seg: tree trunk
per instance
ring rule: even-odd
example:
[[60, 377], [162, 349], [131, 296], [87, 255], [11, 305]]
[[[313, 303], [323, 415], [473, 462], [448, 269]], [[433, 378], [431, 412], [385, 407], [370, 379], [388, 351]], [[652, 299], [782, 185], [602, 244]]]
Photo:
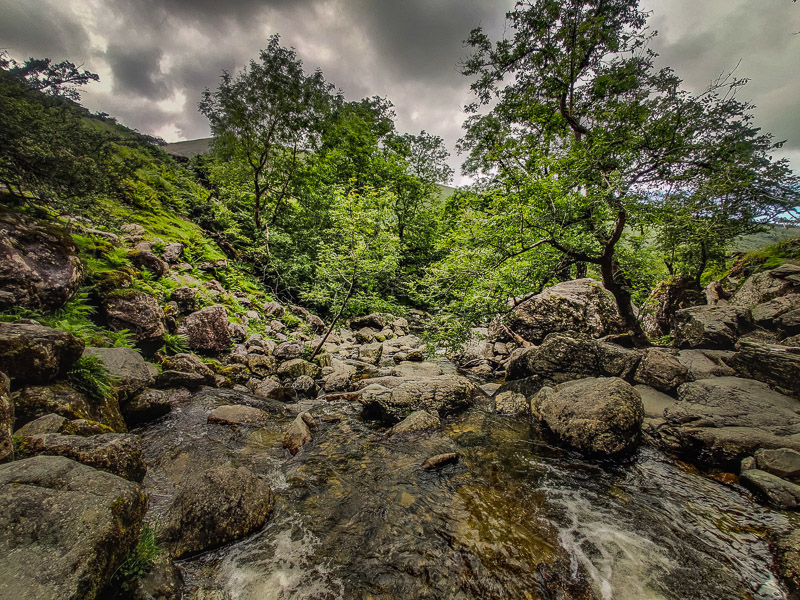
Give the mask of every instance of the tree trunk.
[[614, 296], [616, 304], [624, 325], [631, 334], [634, 345], [641, 348], [649, 346], [650, 344], [633, 309], [632, 299], [623, 273], [616, 260], [612, 255], [601, 260], [599, 264], [601, 271], [604, 287]]
[[323, 346], [345, 309], [349, 300], [353, 294], [355, 282], [355, 275], [350, 283], [350, 287], [346, 296], [341, 305], [340, 309], [328, 328], [325, 334], [317, 346], [313, 351], [309, 360], [313, 360]]

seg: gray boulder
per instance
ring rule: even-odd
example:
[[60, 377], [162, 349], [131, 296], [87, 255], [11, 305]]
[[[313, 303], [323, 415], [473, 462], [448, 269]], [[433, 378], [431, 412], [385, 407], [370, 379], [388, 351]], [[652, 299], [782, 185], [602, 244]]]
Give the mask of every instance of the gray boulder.
[[731, 360], [735, 352], [730, 351], [715, 350], [680, 350], [677, 355], [677, 359], [687, 370], [687, 376], [689, 381], [693, 381], [715, 377], [734, 376], [736, 371], [725, 362]]
[[48, 383], [58, 376], [66, 373], [83, 353], [84, 342], [67, 332], [33, 324], [10, 324], [0, 322], [0, 370], [8, 376], [15, 387], [24, 384], [37, 384]]
[[224, 405], [214, 409], [208, 416], [208, 422], [227, 425], [238, 425], [258, 427], [262, 427], [271, 421], [268, 413], [264, 411], [254, 407], [239, 405]]
[[128, 330], [137, 343], [150, 344], [160, 344], [166, 331], [164, 323], [164, 314], [157, 300], [152, 296], [136, 290], [115, 290], [104, 296], [102, 303], [109, 328], [115, 331]]
[[281, 401], [287, 400], [287, 389], [271, 379], [265, 379], [254, 388], [253, 393], [257, 397], [265, 399], [271, 399]]
[[319, 377], [321, 373], [321, 368], [315, 364], [299, 358], [283, 362], [278, 366], [277, 375], [283, 379], [295, 379], [303, 375], [315, 378]]
[[789, 448], [767, 449], [762, 449], [757, 450], [754, 456], [757, 468], [782, 478], [795, 481], [800, 477], [800, 452]]
[[162, 256], [163, 260], [170, 264], [176, 264], [181, 262], [184, 249], [184, 245], [177, 242], [166, 244]]
[[639, 441], [644, 415], [643, 404], [638, 392], [629, 384], [621, 379], [614, 378], [590, 378], [573, 381], [551, 388], [544, 388], [532, 400], [531, 408], [534, 416], [543, 423], [564, 442], [581, 451], [592, 454], [612, 455], [632, 449]]
[[196, 311], [198, 290], [195, 288], [184, 286], [176, 289], [171, 292], [169, 297], [171, 301], [175, 302], [178, 308], [179, 314], [185, 315]]
[[12, 398], [15, 404], [15, 414], [17, 426], [21, 426], [37, 418], [51, 413], [55, 413], [69, 419], [84, 419], [97, 422], [106, 425], [116, 432], [125, 432], [127, 429], [116, 398], [108, 398], [100, 400], [91, 399], [64, 383], [58, 383], [47, 386], [28, 386], [13, 394]]
[[221, 305], [214, 305], [188, 315], [177, 331], [187, 337], [187, 344], [192, 350], [217, 353], [227, 350], [232, 345], [232, 340], [228, 326], [228, 319], [225, 307]]
[[751, 469], [741, 473], [740, 482], [765, 500], [771, 505], [779, 509], [797, 509], [800, 505], [800, 486], [790, 482], [770, 473], [757, 469]]
[[349, 321], [349, 328], [355, 331], [363, 328], [367, 328], [380, 331], [395, 318], [391, 315], [382, 313], [373, 313], [368, 315], [354, 318]]
[[138, 540], [142, 520], [147, 507], [147, 498], [138, 484], [63, 457], [53, 456], [38, 456], [0, 466], [0, 502], [4, 508], [0, 513], [0, 555], [0, 597], [21, 600], [91, 600], [97, 597]]
[[464, 377], [453, 375], [442, 375], [442, 376], [413, 380], [407, 380], [390, 389], [379, 385], [367, 386], [358, 397], [366, 412], [381, 419], [393, 422], [400, 421], [412, 412], [419, 410], [434, 411], [441, 415], [451, 413], [467, 407], [478, 392], [474, 385]]
[[747, 278], [731, 298], [731, 303], [750, 308], [796, 291], [800, 287], [800, 283], [797, 278], [800, 273], [800, 267], [790, 264], [786, 264], [772, 270], [754, 274]]
[[25, 307], [49, 310], [54, 310], [64, 305], [77, 291], [83, 276], [83, 268], [72, 239], [67, 231], [54, 223], [35, 219], [15, 213], [0, 210], [0, 308]]
[[283, 342], [276, 347], [272, 353], [277, 359], [284, 360], [296, 359], [301, 357], [305, 351], [305, 345], [300, 342]]
[[678, 310], [675, 315], [673, 329], [673, 335], [676, 346], [682, 348], [703, 348], [732, 349], [738, 338], [749, 330], [751, 324], [749, 310], [740, 306], [728, 305], [707, 305]]
[[652, 348], [644, 351], [634, 376], [634, 382], [644, 384], [665, 392], [672, 392], [680, 385], [687, 381], [688, 369], [679, 361], [677, 357], [667, 351]]
[[151, 251], [135, 249], [128, 254], [129, 258], [132, 264], [138, 269], [148, 271], [157, 279], [165, 276], [169, 274], [170, 268], [168, 264]]
[[185, 483], [167, 512], [162, 532], [162, 537], [173, 557], [178, 558], [219, 546], [242, 537], [263, 526], [271, 515], [274, 502], [272, 493], [267, 483], [245, 467], [220, 466], [209, 469], [190, 479]]
[[423, 410], [419, 410], [413, 412], [403, 420], [392, 427], [386, 434], [387, 437], [400, 437], [437, 429], [441, 427], [441, 421], [436, 413]]
[[161, 390], [148, 388], [121, 404], [120, 408], [126, 423], [131, 426], [154, 420], [168, 413], [173, 408], [169, 398], [165, 392]]
[[740, 341], [737, 345], [738, 351], [729, 362], [741, 375], [764, 382], [785, 392], [800, 397], [800, 348], [794, 347], [745, 341]]
[[358, 354], [358, 359], [369, 364], [378, 365], [380, 361], [383, 351], [383, 344], [379, 342], [375, 342], [377, 343], [365, 344], [359, 347]]

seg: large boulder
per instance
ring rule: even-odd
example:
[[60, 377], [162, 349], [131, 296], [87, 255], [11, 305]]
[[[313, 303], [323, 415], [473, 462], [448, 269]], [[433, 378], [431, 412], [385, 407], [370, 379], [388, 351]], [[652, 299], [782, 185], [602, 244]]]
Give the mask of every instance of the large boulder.
[[673, 328], [673, 335], [676, 346], [682, 348], [703, 348], [732, 349], [739, 337], [750, 329], [751, 319], [749, 310], [740, 306], [728, 305], [704, 305], [680, 310], [675, 313]]
[[382, 313], [373, 313], [368, 315], [354, 318], [350, 320], [349, 325], [350, 329], [354, 331], [364, 328], [368, 328], [378, 331], [382, 330], [387, 324], [392, 322], [394, 319], [393, 315]]
[[177, 558], [214, 548], [242, 537], [263, 526], [270, 517], [274, 501], [270, 488], [266, 482], [245, 467], [218, 466], [207, 470], [189, 479], [184, 485], [168, 510], [161, 534], [172, 556]]
[[19, 457], [27, 457], [40, 455], [63, 456], [77, 461], [88, 466], [105, 471], [132, 481], [142, 482], [146, 469], [142, 455], [141, 440], [138, 435], [111, 433], [91, 436], [63, 435], [55, 432], [41, 435], [25, 436], [15, 436]]
[[477, 393], [477, 388], [465, 377], [454, 375], [443, 375], [435, 377], [404, 381], [392, 389], [378, 385], [367, 386], [358, 397], [368, 414], [392, 422], [400, 421], [414, 411], [423, 410], [438, 413], [442, 415], [462, 409], [469, 405]]
[[779, 297], [800, 290], [800, 267], [787, 263], [775, 269], [754, 274], [747, 278], [731, 298], [732, 303], [745, 307], [751, 308]]
[[197, 375], [200, 379], [201, 385], [211, 385], [214, 381], [214, 371], [207, 365], [200, 360], [196, 355], [188, 353], [179, 353], [165, 359], [163, 363], [163, 367], [165, 371], [175, 371], [183, 373], [188, 373]]
[[46, 383], [65, 373], [83, 353], [84, 342], [67, 332], [33, 324], [10, 324], [0, 322], [0, 370], [10, 378], [13, 385]]
[[23, 307], [52, 310], [62, 307], [77, 291], [83, 276], [83, 267], [78, 257], [76, 247], [67, 231], [54, 223], [35, 219], [12, 212], [0, 211], [0, 308]]
[[441, 422], [437, 413], [423, 410], [419, 410], [413, 412], [403, 420], [392, 427], [386, 434], [387, 437], [393, 437], [397, 438], [401, 437], [437, 429], [441, 427]]
[[98, 400], [90, 398], [64, 383], [57, 383], [46, 386], [28, 386], [14, 393], [12, 397], [15, 404], [15, 411], [16, 423], [18, 427], [47, 414], [54, 413], [69, 419], [84, 419], [97, 422], [106, 425], [116, 432], [127, 432], [126, 426], [121, 414], [118, 401], [114, 398], [109, 398]]
[[0, 372], [0, 463], [6, 462], [13, 459], [13, 453], [12, 435], [14, 428], [14, 405], [10, 396], [10, 382], [8, 378], [4, 373]]
[[657, 442], [662, 448], [704, 465], [719, 465], [733, 468], [744, 458], [752, 455], [760, 448], [789, 448], [800, 451], [800, 401], [772, 390], [765, 383], [734, 377], [719, 377], [682, 384], [678, 389], [678, 401], [664, 411], [664, 422], [660, 424], [656, 433]]
[[589, 378], [565, 383], [552, 388], [544, 388], [534, 398], [531, 406], [534, 416], [558, 436], [562, 441], [579, 450], [591, 454], [613, 455], [633, 448], [639, 442], [644, 413], [643, 404], [638, 392], [629, 384], [621, 379], [613, 378]]
[[800, 333], [797, 329], [797, 316], [800, 311], [800, 294], [796, 293], [778, 297], [763, 303], [757, 305], [751, 308], [751, 313], [754, 323], [765, 328], [775, 330], [779, 329], [789, 335]]
[[652, 314], [646, 316], [644, 325], [650, 337], [658, 337], [670, 334], [672, 327], [672, 322], [676, 311], [686, 308], [706, 304], [705, 295], [693, 278], [681, 275], [677, 275], [671, 279], [661, 282], [651, 293], [648, 304], [654, 304], [655, 308]]
[[800, 397], [800, 348], [777, 345], [756, 343], [742, 340], [737, 345], [738, 351], [730, 361], [730, 365], [738, 371], [741, 375], [764, 382], [786, 393], [793, 394]]
[[140, 392], [153, 383], [154, 379], [150, 368], [138, 352], [130, 348], [99, 348], [89, 347], [84, 350], [83, 356], [97, 357], [108, 370], [109, 375], [114, 379], [114, 387], [120, 401], [127, 400]]
[[[506, 326], [515, 333], [528, 341], [538, 344], [550, 333], [571, 331], [591, 337], [597, 338], [612, 334], [621, 333], [625, 330], [613, 297], [599, 282], [589, 279], [578, 279], [557, 284], [526, 300], [513, 309], [506, 321]], [[506, 338], [499, 323], [494, 323], [490, 331], [490, 337], [501, 340]]]
[[152, 296], [136, 290], [115, 290], [105, 295], [102, 302], [109, 328], [115, 331], [128, 330], [131, 334], [135, 342], [143, 344], [160, 344], [166, 331], [164, 324], [164, 314], [157, 300]]
[[678, 359], [675, 355], [663, 350], [651, 348], [644, 351], [634, 376], [634, 382], [644, 384], [665, 392], [672, 392], [680, 385], [686, 382], [688, 377], [688, 370]]
[[95, 599], [125, 559], [130, 549], [137, 543], [143, 517], [147, 507], [147, 499], [139, 485], [106, 472], [100, 471], [63, 457], [39, 456], [0, 466], [0, 532], [0, 556], [0, 597], [21, 600], [90, 600]]
[[735, 370], [726, 363], [734, 356], [734, 351], [714, 350], [682, 350], [678, 352], [677, 357], [678, 361], [686, 368], [688, 381], [692, 381], [714, 377], [718, 377], [731, 376], [735, 375]]
[[221, 305], [214, 305], [188, 315], [180, 327], [178, 332], [186, 335], [188, 347], [194, 350], [216, 353], [223, 352], [231, 346], [232, 340], [228, 326], [228, 319], [225, 307]]

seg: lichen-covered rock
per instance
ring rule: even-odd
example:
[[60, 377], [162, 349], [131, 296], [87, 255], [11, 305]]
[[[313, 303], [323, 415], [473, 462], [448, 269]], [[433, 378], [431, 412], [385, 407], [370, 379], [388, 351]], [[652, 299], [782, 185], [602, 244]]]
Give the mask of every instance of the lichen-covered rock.
[[688, 369], [680, 363], [676, 356], [667, 351], [650, 348], [644, 352], [634, 376], [634, 381], [641, 383], [662, 391], [669, 392], [673, 391], [680, 385], [686, 382], [688, 377]]
[[786, 264], [772, 270], [754, 274], [747, 278], [731, 298], [732, 303], [745, 307], [751, 308], [755, 306], [796, 291], [800, 288], [800, 283], [792, 275], [797, 276], [800, 272], [800, 267], [790, 264]]
[[358, 359], [373, 365], [378, 365], [382, 356], [383, 348], [383, 344], [379, 342], [375, 342], [377, 343], [365, 344], [359, 347], [358, 354]]
[[64, 305], [77, 291], [83, 276], [83, 267], [77, 255], [77, 248], [68, 232], [56, 224], [5, 211], [0, 211], [0, 308], [25, 307], [54, 310]]
[[72, 459], [91, 467], [111, 473], [132, 481], [141, 482], [146, 472], [146, 468], [142, 455], [141, 440], [138, 435], [111, 433], [91, 436], [65, 435], [56, 433], [29, 436], [15, 436], [19, 457], [27, 457], [40, 455], [61, 456]]
[[198, 293], [197, 289], [191, 287], [183, 286], [171, 291], [169, 299], [176, 303], [179, 313], [183, 315], [190, 314], [196, 310], [197, 302], [196, 298]]
[[585, 453], [610, 455], [629, 450], [638, 443], [644, 416], [644, 408], [638, 392], [629, 384], [621, 379], [614, 378], [589, 378], [568, 382], [552, 388], [543, 388], [533, 399], [531, 405], [533, 414], [564, 442]]
[[303, 375], [307, 375], [313, 378], [319, 377], [321, 373], [321, 368], [317, 365], [300, 358], [286, 361], [280, 364], [277, 371], [277, 375], [283, 379], [288, 378], [295, 379]]
[[166, 331], [164, 324], [164, 314], [158, 302], [154, 297], [136, 290], [117, 290], [105, 295], [103, 299], [103, 307], [109, 328], [115, 331], [129, 330], [135, 342], [146, 344], [157, 344], [161, 342]]
[[525, 395], [508, 390], [497, 394], [494, 398], [495, 406], [495, 411], [500, 414], [511, 415], [513, 416], [530, 413], [530, 404]]
[[283, 441], [283, 447], [289, 450], [292, 455], [296, 455], [299, 450], [306, 444], [312, 441], [311, 429], [316, 427], [314, 420], [308, 412], [299, 413], [285, 434]]
[[18, 427], [49, 413], [55, 413], [69, 419], [85, 419], [98, 422], [108, 426], [116, 432], [126, 432], [127, 428], [121, 414], [118, 401], [114, 398], [108, 398], [100, 400], [91, 399], [64, 383], [58, 383], [47, 386], [28, 386], [13, 394], [12, 398], [15, 404], [16, 423]]
[[395, 422], [399, 421], [412, 412], [419, 410], [434, 411], [441, 415], [451, 413], [467, 407], [471, 403], [477, 392], [477, 388], [465, 377], [454, 375], [441, 375], [443, 376], [404, 381], [395, 387], [390, 389], [377, 385], [370, 385], [363, 390], [358, 399], [368, 413], [381, 419]]
[[208, 422], [229, 425], [240, 425], [257, 427], [261, 427], [269, 423], [270, 419], [269, 414], [262, 410], [253, 407], [240, 405], [223, 405], [213, 410], [208, 417]]
[[270, 488], [266, 482], [245, 467], [220, 466], [206, 470], [185, 483], [167, 513], [161, 535], [172, 556], [178, 558], [213, 548], [240, 538], [263, 526], [271, 515], [274, 500]]
[[707, 305], [678, 310], [674, 316], [673, 335], [676, 346], [682, 348], [705, 348], [732, 349], [738, 337], [749, 330], [751, 322], [749, 310], [740, 306], [728, 305]]
[[392, 427], [386, 434], [387, 437], [400, 437], [441, 428], [441, 421], [436, 413], [423, 410], [419, 410], [413, 412], [407, 417]]
[[114, 381], [113, 385], [120, 401], [125, 401], [152, 384], [154, 380], [149, 367], [140, 354], [131, 348], [99, 348], [89, 347], [84, 350], [83, 356], [97, 357], [103, 364]]
[[214, 371], [207, 365], [200, 360], [196, 355], [188, 353], [178, 353], [173, 356], [166, 358], [163, 363], [164, 370], [170, 370], [196, 374], [202, 377], [204, 385], [212, 385], [214, 378]]
[[65, 373], [83, 353], [84, 342], [67, 332], [33, 324], [10, 324], [0, 322], [0, 370], [8, 376], [15, 387], [24, 384], [33, 384], [46, 383]]
[[170, 264], [176, 264], [181, 262], [184, 249], [184, 245], [177, 242], [165, 244], [163, 255], [162, 256], [163, 260]]
[[248, 354], [246, 360], [247, 366], [252, 373], [261, 377], [266, 377], [273, 375], [277, 372], [277, 361], [274, 356], [258, 354]]
[[247, 336], [247, 329], [242, 325], [238, 323], [229, 322], [228, 327], [231, 338], [234, 342], [240, 343], [246, 340]]
[[97, 597], [138, 540], [142, 520], [147, 507], [147, 499], [138, 484], [63, 457], [53, 456], [38, 456], [0, 466], [0, 529], [3, 533], [0, 537], [0, 597], [21, 600], [91, 600]]
[[276, 347], [272, 353], [277, 359], [284, 360], [289, 360], [301, 357], [305, 351], [305, 345], [300, 342], [283, 342]]
[[231, 346], [232, 340], [228, 326], [228, 319], [225, 307], [221, 305], [214, 305], [188, 315], [180, 327], [178, 332], [186, 335], [188, 347], [194, 350], [217, 353], [225, 351]]
[[[550, 333], [570, 331], [596, 338], [611, 334], [624, 332], [624, 327], [612, 295], [599, 282], [589, 279], [578, 279], [557, 284], [526, 300], [513, 309], [505, 325], [511, 330], [526, 340], [538, 344]], [[489, 335], [494, 340], [504, 340], [507, 336], [498, 322], [490, 328]]]
[[172, 405], [166, 393], [163, 390], [147, 388], [121, 405], [121, 411], [126, 423], [132, 426], [154, 420], [168, 413], [171, 409]]
[[10, 396], [10, 382], [8, 378], [4, 373], [0, 372], [0, 463], [6, 462], [13, 459], [13, 450], [12, 435], [14, 428], [14, 405]]
[[307, 397], [313, 397], [318, 393], [319, 388], [313, 378], [307, 375], [302, 375], [296, 379], [292, 385], [293, 389], [300, 394]]
[[730, 364], [741, 375], [764, 382], [783, 391], [800, 397], [800, 348], [787, 346], [741, 341], [737, 344], [738, 351], [731, 360]]

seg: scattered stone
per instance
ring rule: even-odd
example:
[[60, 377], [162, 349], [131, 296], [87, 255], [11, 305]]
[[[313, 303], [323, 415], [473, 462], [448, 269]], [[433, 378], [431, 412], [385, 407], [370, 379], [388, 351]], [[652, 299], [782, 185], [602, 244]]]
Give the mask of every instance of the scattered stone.
[[247, 329], [242, 325], [238, 323], [229, 322], [228, 325], [229, 334], [233, 341], [238, 342], [243, 342], [247, 337]]
[[800, 452], [787, 448], [781, 448], [777, 449], [761, 449], [757, 450], [754, 456], [757, 466], [757, 468], [782, 478], [790, 480], [796, 480], [800, 475]]
[[221, 305], [214, 305], [188, 315], [178, 331], [187, 337], [188, 347], [194, 350], [219, 353], [228, 349], [231, 345], [232, 341], [228, 326], [228, 319], [225, 307]]
[[267, 483], [245, 467], [218, 466], [207, 470], [186, 482], [167, 512], [162, 535], [172, 556], [178, 558], [214, 548], [242, 537], [263, 526], [271, 515], [274, 502], [271, 491]]
[[262, 311], [265, 317], [276, 317], [281, 318], [285, 313], [285, 308], [277, 302], [270, 302], [265, 304]]
[[283, 447], [289, 450], [292, 455], [296, 455], [299, 450], [306, 444], [312, 441], [312, 436], [309, 421], [313, 424], [313, 419], [309, 413], [305, 412], [297, 416], [285, 434], [283, 441]]
[[47, 383], [66, 372], [82, 354], [84, 347], [84, 342], [67, 332], [33, 324], [10, 324], [0, 322], [0, 370], [6, 374], [14, 385]]
[[163, 277], [169, 274], [170, 268], [168, 264], [151, 251], [136, 249], [128, 253], [129, 260], [136, 268], [150, 272], [156, 279]]
[[184, 245], [176, 242], [166, 244], [162, 256], [163, 260], [170, 264], [176, 264], [180, 263], [183, 255]]
[[676, 346], [682, 348], [705, 348], [732, 349], [739, 336], [750, 329], [750, 317], [749, 310], [740, 306], [726, 305], [709, 305], [683, 309], [676, 312], [674, 320], [673, 335]]
[[315, 397], [320, 388], [310, 376], [302, 375], [296, 379], [292, 387], [299, 393], [309, 397]]
[[552, 388], [543, 388], [532, 401], [532, 412], [537, 419], [545, 424], [563, 441], [584, 452], [610, 455], [629, 450], [638, 443], [644, 415], [643, 404], [638, 392], [623, 379], [613, 378], [589, 378], [568, 382]]
[[403, 420], [392, 427], [386, 434], [387, 437], [399, 437], [441, 428], [441, 421], [436, 413], [423, 410], [419, 410], [413, 412]]
[[377, 332], [385, 328], [388, 322], [387, 316], [391, 317], [391, 315], [387, 315], [380, 313], [373, 313], [368, 315], [351, 319], [349, 325], [350, 329], [357, 330], [364, 328], [375, 329]]
[[247, 366], [253, 374], [263, 377], [267, 377], [276, 373], [277, 371], [277, 362], [275, 357], [271, 356], [256, 354], [247, 354]]
[[495, 405], [495, 411], [500, 414], [510, 415], [515, 416], [523, 414], [528, 414], [530, 411], [530, 404], [524, 395], [509, 390], [498, 394], [494, 397]]
[[740, 482], [763, 498], [771, 505], [779, 509], [794, 509], [800, 507], [800, 486], [785, 480], [777, 476], [758, 469], [752, 469], [740, 473]]
[[677, 387], [687, 381], [688, 370], [674, 355], [666, 351], [651, 348], [644, 351], [634, 376], [635, 381], [666, 392], [674, 391]]
[[253, 394], [259, 398], [270, 399], [281, 401], [285, 401], [287, 397], [286, 389], [278, 383], [269, 379], [265, 379], [253, 390]]
[[164, 324], [164, 314], [158, 302], [154, 297], [136, 290], [115, 290], [105, 295], [103, 299], [103, 307], [109, 328], [115, 331], [128, 330], [131, 334], [135, 342], [147, 344], [160, 344], [166, 331]]
[[146, 232], [145, 228], [141, 225], [132, 223], [124, 224], [119, 228], [123, 233], [123, 239], [129, 242], [135, 242], [141, 240]]
[[365, 344], [359, 347], [358, 354], [358, 359], [369, 364], [378, 365], [383, 351], [383, 345], [380, 341], [375, 343]]
[[409, 350], [406, 354], [406, 360], [412, 362], [420, 362], [424, 361], [425, 357], [425, 353], [422, 349], [416, 348], [418, 349], [413, 349]]
[[138, 484], [59, 456], [37, 456], [0, 466], [0, 531], [4, 532], [0, 537], [0, 597], [27, 600], [94, 599], [106, 585], [138, 540], [142, 521], [147, 507], [147, 498]]
[[185, 315], [191, 313], [196, 310], [197, 302], [197, 289], [190, 287], [184, 286], [176, 289], [171, 292], [169, 298], [177, 304], [178, 310], [181, 315]]
[[266, 425], [270, 419], [268, 413], [262, 410], [253, 407], [238, 405], [223, 405], [213, 410], [208, 417], [208, 423], [217, 423], [227, 425], [239, 425], [260, 427]]
[[363, 327], [354, 333], [357, 341], [361, 344], [367, 344], [371, 343], [375, 341], [375, 331], [367, 327]]
[[95, 357], [101, 361], [113, 379], [114, 388], [120, 401], [130, 398], [152, 384], [154, 380], [146, 363], [140, 354], [131, 348], [102, 348], [86, 347], [82, 355]]
[[305, 351], [305, 344], [298, 342], [283, 342], [276, 347], [272, 353], [277, 359], [284, 360], [289, 360], [301, 357]]
[[459, 455], [455, 452], [447, 453], [437, 455], [430, 457], [423, 462], [420, 469], [427, 470], [434, 470], [459, 461]]
[[207, 365], [200, 360], [196, 355], [188, 353], [179, 353], [164, 359], [163, 366], [165, 370], [170, 370], [196, 374], [202, 376], [205, 385], [209, 385], [213, 383], [214, 371]]
[[321, 368], [317, 365], [299, 358], [286, 361], [280, 364], [277, 371], [278, 377], [284, 378], [295, 379], [303, 375], [307, 375], [313, 378], [319, 377], [321, 373]]

